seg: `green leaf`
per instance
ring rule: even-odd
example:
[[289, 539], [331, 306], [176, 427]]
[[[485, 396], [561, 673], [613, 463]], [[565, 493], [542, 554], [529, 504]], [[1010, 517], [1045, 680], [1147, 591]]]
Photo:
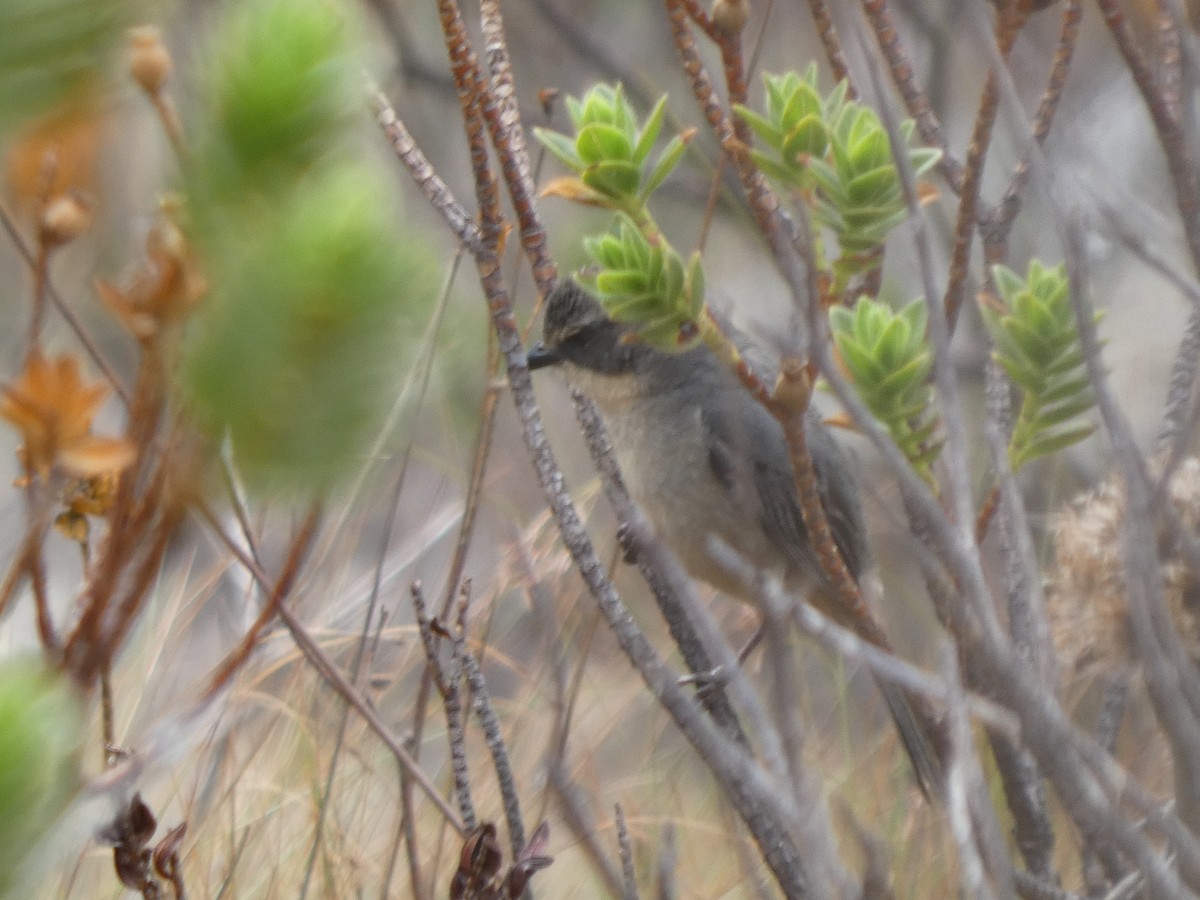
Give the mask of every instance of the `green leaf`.
[[856, 385], [870, 384], [877, 381], [885, 375], [884, 371], [874, 356], [859, 343], [847, 334], [843, 333], [835, 341], [842, 358]]
[[779, 117], [780, 129], [787, 132], [804, 119], [813, 118], [820, 120], [821, 114], [821, 102], [815, 91], [810, 85], [800, 82], [791, 93]]
[[1036, 365], [1040, 365], [1057, 357], [1059, 348], [1051, 344], [1037, 331], [1027, 323], [1016, 317], [1011, 317], [1006, 322], [1005, 330], [1009, 337], [1019, 346], [1026, 357]]
[[1052, 313], [1043, 302], [1041, 298], [1030, 292], [1026, 291], [1016, 295], [1014, 306], [1014, 316], [1040, 335], [1049, 343], [1056, 336], [1062, 333], [1061, 323]]
[[835, 337], [844, 333], [853, 333], [855, 318], [855, 313], [851, 310], [843, 306], [835, 306], [830, 309], [829, 314], [831, 330]]
[[855, 176], [846, 186], [847, 193], [851, 201], [855, 203], [867, 203], [885, 194], [894, 196], [898, 194], [899, 188], [898, 176], [893, 165], [888, 164]]
[[[863, 130], [862, 134], [855, 136], [849, 150], [849, 155], [855, 174], [887, 166], [893, 166], [889, 143], [886, 133], [881, 130]], [[865, 116], [858, 121], [869, 122]]]
[[[824, 101], [825, 118], [827, 122], [831, 122], [833, 118], [839, 115], [843, 109], [846, 102], [845, 98], [848, 90], [848, 81], [843, 78], [834, 88]], [[816, 85], [816, 72], [815, 65], [809, 68], [812, 75], [810, 83]]]
[[674, 304], [683, 292], [686, 277], [682, 261], [674, 251], [664, 249], [663, 253], [664, 263], [663, 273], [660, 282], [662, 286], [662, 295], [667, 303]]
[[643, 296], [622, 296], [602, 297], [602, 305], [610, 318], [616, 321], [638, 325], [648, 323], [661, 317], [663, 312], [663, 299], [655, 294]]
[[1083, 425], [1069, 430], [1041, 436], [1027, 446], [1018, 450], [1011, 463], [1015, 472], [1027, 463], [1036, 459], [1050, 455], [1085, 439], [1094, 432], [1095, 427], [1091, 425]]
[[666, 146], [658, 158], [640, 193], [640, 197], [644, 200], [665, 180], [681, 159], [686, 149], [686, 143], [682, 136], [676, 135]]
[[616, 270], [608, 269], [596, 275], [596, 287], [598, 292], [607, 297], [620, 297], [639, 294], [645, 291], [649, 284], [644, 272], [633, 270]]
[[909, 303], [896, 314], [908, 322], [911, 333], [915, 336], [919, 336], [922, 343], [924, 342], [924, 337], [927, 327], [927, 306], [923, 298], [917, 298]]
[[1024, 288], [1024, 282], [1014, 271], [1001, 264], [997, 264], [992, 267], [993, 278], [1000, 294], [1011, 307], [1013, 298]]
[[1038, 399], [1040, 403], [1048, 405], [1081, 393], [1090, 389], [1090, 381], [1085, 372], [1080, 374], [1056, 377], [1051, 376], [1044, 380], [1038, 393]]
[[886, 376], [878, 382], [878, 390], [882, 393], [900, 396], [909, 391], [913, 391], [926, 384], [932, 365], [932, 358], [927, 352], [909, 359], [900, 365], [892, 368]]
[[614, 126], [605, 124], [593, 123], [581, 130], [577, 136], [575, 144], [579, 156], [585, 163], [594, 164], [606, 161], [617, 161], [628, 162], [633, 154], [629, 138], [626, 134]]
[[1077, 343], [1071, 346], [1063, 348], [1058, 356], [1052, 360], [1045, 363], [1045, 375], [1052, 376], [1070, 371], [1084, 364], [1084, 355], [1082, 347]]
[[942, 158], [942, 150], [935, 148], [918, 147], [909, 150], [909, 161], [915, 177], [919, 177], [925, 174], [935, 167]]
[[608, 160], [590, 166], [582, 173], [581, 178], [588, 186], [614, 198], [630, 197], [636, 195], [640, 174], [636, 166], [627, 161], [617, 160]]
[[774, 159], [753, 148], [750, 153], [755, 165], [765, 174], [783, 184], [795, 187], [799, 186], [795, 170], [784, 166]]
[[733, 108], [735, 113], [747, 124], [758, 138], [770, 146], [778, 150], [781, 145], [782, 136], [780, 130], [770, 121], [753, 110], [741, 104], [735, 104]]
[[1089, 393], [1070, 399], [1060, 401], [1050, 406], [1039, 405], [1039, 409], [1036, 415], [1029, 421], [1034, 432], [1044, 431], [1056, 426], [1062, 425], [1091, 408], [1094, 404], [1094, 398]]
[[814, 114], [800, 120], [784, 138], [780, 152], [785, 163], [793, 165], [806, 165], [808, 157], [821, 157], [828, 147], [828, 134], [824, 123]]
[[633, 161], [640, 166], [645, 162], [661, 130], [664, 118], [667, 98], [665, 93], [658, 101], [648, 117], [643, 127], [637, 143], [633, 151]]
[[542, 128], [534, 128], [534, 134], [538, 141], [556, 158], [572, 172], [581, 173], [586, 166], [575, 151], [575, 143], [568, 137], [557, 132]]
[[1028, 366], [1024, 366], [1010, 357], [995, 354], [993, 358], [998, 362], [1015, 384], [1027, 393], [1037, 390], [1041, 383], [1036, 372]]

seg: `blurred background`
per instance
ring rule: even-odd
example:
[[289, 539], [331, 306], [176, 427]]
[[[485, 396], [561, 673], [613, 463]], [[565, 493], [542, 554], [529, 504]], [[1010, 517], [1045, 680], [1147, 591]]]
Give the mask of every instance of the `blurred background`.
[[[346, 33], [338, 55], [352, 85], [334, 114], [337, 158], [353, 159], [366, 220], [395, 255], [340, 275], [351, 293], [359, 273], [387, 274], [371, 312], [377, 339], [344, 383], [302, 357], [295, 381], [257, 386], [274, 320], [254, 324], [244, 310], [267, 309], [276, 268], [304, 285], [307, 231], [258, 247], [257, 236], [343, 214], [325, 199], [288, 217], [253, 219], [242, 233], [198, 208], [196, 172], [224, 89], [239, 90], [235, 2], [113, 4], [114, 25], [22, 57], [12, 28], [0, 41], [0, 94], [32, 96], [33, 72], [99, 47], [87, 91], [2, 110], [6, 234], [0, 236], [0, 383], [12, 383], [25, 355], [34, 278], [27, 258], [47, 177], [88, 200], [90, 227], [52, 256], [48, 284], [122, 384], [134, 381], [139, 345], [99, 299], [94, 279], [130, 284], [165, 203], [181, 205], [184, 234], [196, 231], [216, 300], [233, 318], [183, 346], [171, 414], [190, 415], [246, 388], [244, 445], [219, 428], [209, 435], [214, 455], [230, 458], [246, 519], [240, 521], [215, 467], [196, 479], [227, 536], [244, 548], [251, 534], [264, 571], [277, 574], [315, 492], [328, 498], [290, 602], [296, 615], [401, 738], [418, 735], [412, 751], [438, 786], [449, 785], [445, 720], [436, 702], [415, 710], [424, 662], [409, 595], [417, 582], [434, 611], [460, 590], [451, 569], [465, 514], [478, 515], [457, 574], [471, 580], [467, 628], [507, 742], [528, 826], [550, 820], [553, 865], [533, 881], [543, 897], [590, 897], [611, 894], [617, 863], [613, 805], [622, 804], [646, 892], [672, 874], [680, 897], [771, 896], [769, 877], [705, 770], [617, 650], [556, 536], [508, 398], [475, 271], [395, 158], [371, 117], [365, 86], [376, 81], [457, 199], [474, 212], [472, 174], [434, 2], [329, 0]], [[109, 851], [90, 839], [129, 792], [139, 789], [165, 828], [188, 822], [181, 858], [190, 895], [201, 897], [445, 896], [460, 844], [420, 797], [406, 820], [402, 782], [393, 757], [302, 658], [285, 628], [274, 628], [215, 702], [200, 702], [206, 677], [248, 628], [264, 602], [260, 590], [210, 524], [191, 514], [180, 525], [112, 675], [115, 740], [145, 762], [107, 786], [99, 741], [84, 742], [82, 798], [37, 867], [38, 897], [121, 896]], [[1181, 271], [1188, 271], [1173, 191], [1143, 103], [1096, 10], [1088, 5], [1057, 119], [1034, 170], [1010, 244], [1009, 266], [1061, 262], [1064, 217], [1087, 223], [1090, 300], [1103, 311], [1104, 365], [1144, 448], [1154, 444], [1187, 308], [1183, 295], [1116, 240], [1107, 213]], [[709, 227], [704, 253], [710, 300], [751, 333], [787, 345], [796, 313], [733, 180], [723, 179], [711, 225], [704, 220], [718, 153], [681, 70], [662, 8], [629, 0], [514, 0], [502, 9], [524, 125], [568, 130], [562, 95], [580, 96], [597, 81], [621, 82], [643, 116], [661, 94], [669, 95], [667, 133], [699, 128], [683, 162], [656, 198], [656, 218], [681, 252], [690, 252]], [[893, 856], [897, 897], [949, 896], [956, 866], [938, 814], [918, 800], [870, 682], [816, 647], [803, 647], [809, 762], [823, 773], [835, 807], [881, 831]], [[963, 157], [992, 56], [990, 6], [957, 0], [895, 0], [889, 5], [953, 152]], [[897, 492], [863, 440], [841, 437], [857, 459], [894, 640], [904, 656], [928, 664], [935, 619], [924, 598]], [[535, 379], [549, 435], [597, 547], [636, 617], [669, 655], [669, 641], [636, 571], [620, 562], [615, 519], [602, 498], [564, 387], [552, 374]], [[1056, 4], [1032, 17], [1015, 45], [981, 196], [993, 204], [1006, 187], [1043, 89], [1061, 27]], [[833, 83], [805, 6], [754, 0], [744, 42], [752, 56], [751, 105], [762, 102], [760, 74], [820, 63], [823, 90]], [[1051, 514], [1108, 473], [1103, 439], [1093, 438], [1023, 473], [1022, 486], [1046, 558]], [[161, 115], [128, 73], [128, 25], [154, 24], [174, 66], [166, 87], [190, 151], [174, 149]], [[539, 206], [562, 274], [585, 263], [581, 236], [604, 228], [608, 215], [547, 198]], [[45, 543], [51, 610], [70, 623], [86, 576], [77, 542], [53, 533]], [[956, 364], [981, 434], [987, 339], [971, 303], [955, 339]], [[379, 392], [352, 426], [299, 428], [245, 456], [269, 415], [323, 423], [324, 409], [357, 400], [364, 379]], [[881, 296], [898, 304], [923, 293], [910, 227], [899, 227], [889, 242]], [[308, 483], [274, 479], [271, 460], [329, 439], [339, 470]], [[512, 238], [503, 271], [529, 341], [541, 334], [533, 281]], [[870, 85], [870, 38], [853, 3], [831, 3], [858, 84]], [[935, 178], [939, 194], [925, 209], [939, 285], [949, 262], [956, 201]], [[481, 818], [501, 820], [501, 805], [481, 733], [468, 728], [472, 786]], [[0, 654], [14, 657], [39, 645], [27, 587], [0, 625]], [[0, 495], [0, 559], [15, 559], [23, 537], [24, 498], [17, 488]], [[42, 338], [51, 353], [80, 353], [80, 335], [52, 308]], [[749, 639], [755, 614], [719, 597], [714, 608], [735, 646]], [[18, 432], [0, 428], [0, 484], [19, 479]], [[71, 13], [69, 0], [14, 0], [13, 17]], [[112, 395], [94, 421], [96, 433], [120, 434], [127, 413]], [[1142, 40], [1153, 41], [1155, 24], [1140, 3], [1127, 8]], [[226, 374], [207, 399], [189, 362]], [[540, 182], [563, 174], [530, 140]], [[1151, 780], [1162, 760], [1152, 751], [1132, 765]], [[420, 863], [420, 889], [409, 874], [406, 828]], [[967, 296], [981, 286], [982, 258], [975, 248]], [[469, 2], [462, 9], [479, 50], [478, 10]], [[467, 498], [475, 461], [485, 463], [477, 497]], [[235, 353], [221, 330], [255, 336]], [[987, 454], [981, 438], [977, 461], [981, 493]], [[719, 56], [701, 46], [711, 72], [720, 72]], [[45, 171], [46, 146], [56, 147], [52, 176]], [[88, 381], [105, 378], [85, 356]], [[260, 215], [253, 198], [238, 213]]]

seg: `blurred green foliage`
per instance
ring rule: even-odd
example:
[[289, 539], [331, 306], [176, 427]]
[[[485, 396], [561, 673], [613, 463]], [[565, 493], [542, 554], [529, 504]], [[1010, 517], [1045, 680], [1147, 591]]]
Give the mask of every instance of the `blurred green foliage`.
[[44, 114], [63, 102], [97, 90], [122, 43], [125, 28], [132, 23], [141, 4], [130, 0], [3, 0], [0, 4], [0, 132]]
[[79, 766], [82, 744], [84, 716], [79, 699], [63, 674], [49, 670], [39, 659], [30, 657], [9, 659], [0, 665], [0, 898], [22, 897], [23, 864], [65, 809], [80, 784]]
[[198, 125], [196, 157], [189, 169], [189, 180], [198, 206], [238, 203], [250, 197], [265, 198], [291, 190], [294, 179], [346, 146], [346, 139], [364, 110], [358, 76], [361, 66], [353, 53], [352, 29], [345, 12], [326, 0], [255, 0], [233, 5], [214, 39], [201, 101], [203, 107]]
[[227, 429], [237, 460], [251, 479], [300, 488], [322, 488], [357, 463], [402, 370], [407, 325], [415, 326], [436, 291], [425, 245], [403, 229], [386, 197], [385, 176], [358, 156], [353, 141], [356, 120], [366, 123], [352, 38], [354, 31], [344, 12], [321, 0], [255, 0], [237, 7], [215, 37], [216, 64], [205, 86], [199, 143], [189, 165], [189, 193], [197, 240], [213, 284], [213, 294], [196, 318], [187, 349], [184, 386], [200, 419], [217, 435]]

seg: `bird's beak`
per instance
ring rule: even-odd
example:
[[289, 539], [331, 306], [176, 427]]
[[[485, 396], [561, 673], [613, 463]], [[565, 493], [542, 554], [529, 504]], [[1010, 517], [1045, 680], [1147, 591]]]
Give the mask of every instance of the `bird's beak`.
[[560, 363], [562, 358], [555, 351], [547, 348], [543, 343], [540, 342], [529, 349], [527, 357], [528, 361], [528, 368], [533, 371]]

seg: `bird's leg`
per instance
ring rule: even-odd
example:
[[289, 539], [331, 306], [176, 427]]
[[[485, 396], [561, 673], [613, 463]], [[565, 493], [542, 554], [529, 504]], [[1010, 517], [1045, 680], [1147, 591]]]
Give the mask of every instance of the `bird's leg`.
[[[695, 684], [700, 692], [713, 687], [724, 686], [728, 681], [729, 675], [724, 665], [720, 665], [703, 672], [696, 672], [680, 677], [677, 682], [682, 685]], [[761, 623], [750, 639], [737, 654], [737, 663], [739, 667], [744, 665], [749, 656], [760, 644], [765, 634], [765, 624]]]

